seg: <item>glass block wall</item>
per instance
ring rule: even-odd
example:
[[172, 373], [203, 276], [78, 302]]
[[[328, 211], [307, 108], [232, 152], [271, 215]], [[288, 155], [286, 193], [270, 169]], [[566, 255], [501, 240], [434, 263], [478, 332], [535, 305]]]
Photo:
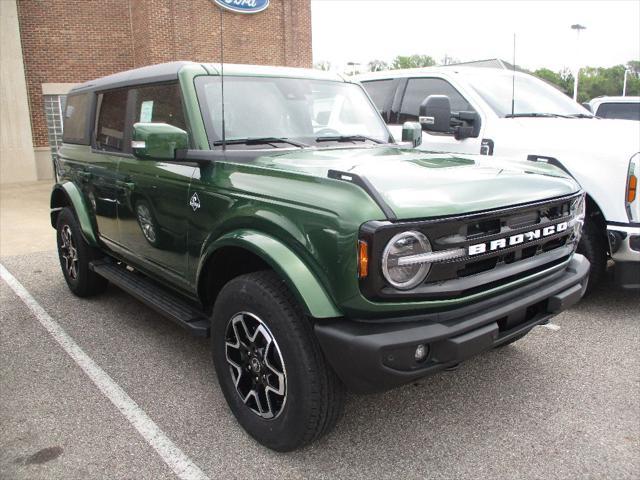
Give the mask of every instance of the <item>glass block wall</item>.
[[66, 104], [66, 95], [44, 95], [44, 105], [47, 124], [49, 145], [50, 145], [52, 160], [55, 166], [57, 159], [57, 152], [58, 146], [62, 143], [63, 123], [63, 114]]

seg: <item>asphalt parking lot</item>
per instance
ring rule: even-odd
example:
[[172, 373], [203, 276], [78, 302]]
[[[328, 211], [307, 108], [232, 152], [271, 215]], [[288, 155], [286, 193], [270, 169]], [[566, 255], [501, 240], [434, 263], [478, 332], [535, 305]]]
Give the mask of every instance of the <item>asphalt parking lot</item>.
[[[224, 401], [209, 358], [208, 342], [189, 335], [115, 287], [93, 299], [77, 299], [66, 288], [54, 251], [3, 256], [0, 261], [62, 329], [138, 406], [206, 478], [445, 478], [449, 479], [580, 478], [637, 479], [640, 468], [640, 305], [638, 294], [619, 291], [608, 285], [553, 321], [552, 328], [539, 327], [517, 344], [484, 354], [461, 365], [457, 371], [443, 373], [385, 394], [348, 397], [345, 414], [334, 431], [317, 443], [298, 452], [280, 455], [259, 446], [239, 428]], [[0, 280], [1, 321], [0, 326], [0, 477], [8, 479], [175, 478], [175, 472], [43, 327], [36, 316], [4, 281]]]

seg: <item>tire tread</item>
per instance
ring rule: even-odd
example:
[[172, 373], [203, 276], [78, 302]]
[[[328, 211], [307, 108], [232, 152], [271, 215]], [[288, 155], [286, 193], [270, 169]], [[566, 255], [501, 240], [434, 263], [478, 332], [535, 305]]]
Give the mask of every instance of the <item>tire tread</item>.
[[[312, 346], [311, 350], [314, 358], [313, 364], [322, 366], [315, 376], [310, 374], [309, 378], [320, 378], [318, 384], [313, 386], [313, 390], [319, 393], [318, 398], [312, 408], [316, 414], [310, 418], [305, 431], [301, 445], [305, 445], [318, 439], [334, 427], [342, 412], [344, 403], [344, 388], [334, 372], [328, 365], [317, 341], [315, 341], [312, 325], [309, 321], [299, 322], [293, 321], [294, 329], [292, 333], [296, 340]], [[278, 302], [285, 311], [290, 310], [299, 318], [305, 316], [297, 301], [283, 280], [279, 278], [275, 272], [267, 270], [243, 275], [246, 277], [250, 277], [269, 295]]]

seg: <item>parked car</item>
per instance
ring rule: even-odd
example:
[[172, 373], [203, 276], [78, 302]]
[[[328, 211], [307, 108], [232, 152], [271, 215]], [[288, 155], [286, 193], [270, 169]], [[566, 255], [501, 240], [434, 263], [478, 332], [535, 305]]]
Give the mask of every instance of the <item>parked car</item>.
[[632, 120], [640, 120], [640, 96], [602, 96], [594, 98], [584, 106], [596, 116], [602, 118]]
[[[273, 450], [290, 450], [311, 442], [332, 428], [342, 409], [345, 387], [359, 393], [386, 390], [454, 365], [484, 350], [512, 343], [579, 300], [586, 288], [589, 261], [575, 252], [584, 216], [584, 195], [575, 181], [554, 166], [534, 163], [508, 164], [473, 155], [428, 154], [396, 143], [362, 86], [336, 75], [312, 70], [224, 65], [224, 120], [220, 66], [182, 62], [142, 68], [91, 81], [71, 90], [67, 101], [64, 132], [51, 206], [62, 272], [71, 291], [80, 297], [99, 294], [110, 281], [196, 335], [211, 336], [213, 361], [222, 392], [239, 423], [257, 440]], [[402, 136], [413, 145], [421, 139], [420, 125], [407, 123]]]
[[609, 259], [615, 260], [614, 275], [618, 284], [626, 288], [640, 288], [640, 196], [637, 192], [637, 182], [640, 171], [640, 130], [635, 122], [599, 119], [551, 85], [531, 75], [502, 69], [448, 66], [418, 69], [386, 71], [362, 75], [358, 79], [362, 82], [394, 134], [398, 134], [404, 121], [421, 121], [424, 128], [422, 150], [507, 156], [519, 161], [553, 164], [563, 169], [579, 182], [587, 194], [587, 216], [579, 251], [591, 261], [590, 286], [595, 286], [604, 275]]

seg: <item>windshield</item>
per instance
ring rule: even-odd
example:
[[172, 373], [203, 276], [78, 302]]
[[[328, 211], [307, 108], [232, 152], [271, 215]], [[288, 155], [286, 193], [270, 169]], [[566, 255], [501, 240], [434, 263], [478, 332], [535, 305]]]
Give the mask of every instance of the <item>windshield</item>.
[[512, 75], [502, 74], [492, 75], [472, 73], [468, 75], [470, 85], [497, 114], [502, 117], [512, 115], [512, 90], [514, 93], [514, 115], [541, 114], [547, 114], [563, 116], [582, 115], [592, 116], [587, 110], [560, 91], [543, 81], [530, 75], [515, 74], [515, 89], [512, 83], [513, 79]]
[[[368, 141], [375, 143], [390, 142], [389, 131], [360, 85], [331, 81], [270, 77], [250, 77], [224, 76], [224, 108], [226, 141], [236, 148], [247, 148], [248, 144], [255, 148], [264, 148], [264, 144], [280, 147], [303, 146], [335, 146], [335, 142], [362, 143]], [[222, 137], [222, 106], [220, 76], [203, 76], [195, 79], [200, 105], [208, 132], [211, 146], [220, 145]], [[264, 139], [261, 146], [255, 139]], [[278, 139], [288, 140], [279, 144]]]

